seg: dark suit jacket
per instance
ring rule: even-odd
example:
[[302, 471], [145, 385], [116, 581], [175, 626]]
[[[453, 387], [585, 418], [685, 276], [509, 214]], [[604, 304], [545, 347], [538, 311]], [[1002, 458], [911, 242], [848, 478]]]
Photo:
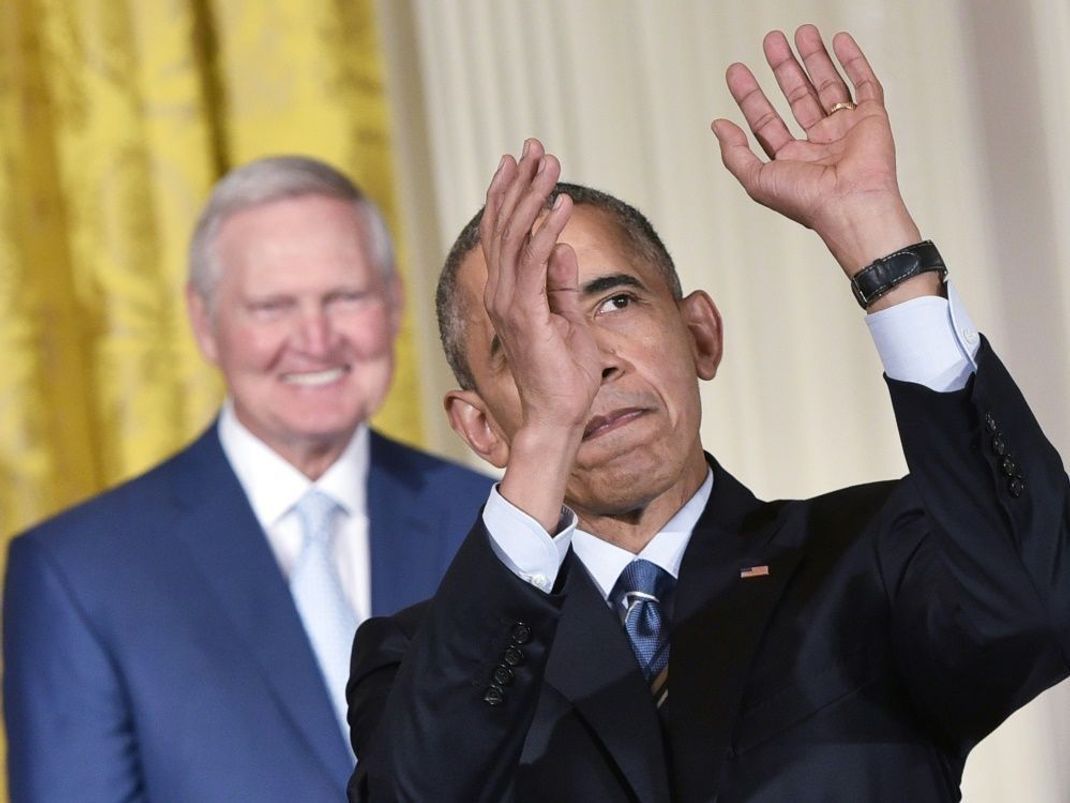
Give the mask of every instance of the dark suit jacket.
[[[811, 500], [762, 503], [715, 463], [713, 493], [685, 552], [674, 602], [667, 724], [664, 731], [621, 628], [576, 557], [568, 555], [555, 594], [544, 594], [511, 574], [494, 556], [480, 524], [470, 534], [431, 603], [368, 622], [358, 632], [349, 689], [351, 731], [362, 760], [349, 788], [352, 801], [552, 801], [556, 803], [793, 801], [947, 801], [955, 799], [967, 751], [1018, 706], [1067, 674], [1070, 615], [1067, 476], [1011, 380], [985, 343], [969, 388], [944, 395], [907, 383], [889, 382], [910, 474], [901, 481], [858, 486]], [[518, 660], [511, 682], [488, 694], [494, 668]], [[768, 565], [769, 574], [741, 578], [744, 568]]]
[[[4, 696], [11, 801], [113, 803], [117, 801], [280, 801], [332, 801], [342, 799], [353, 763], [287, 585], [212, 427], [190, 447], [141, 477], [48, 521], [11, 542], [4, 592]], [[373, 611], [388, 614], [433, 592], [471, 518], [486, 498], [491, 480], [372, 433], [368, 493]]]

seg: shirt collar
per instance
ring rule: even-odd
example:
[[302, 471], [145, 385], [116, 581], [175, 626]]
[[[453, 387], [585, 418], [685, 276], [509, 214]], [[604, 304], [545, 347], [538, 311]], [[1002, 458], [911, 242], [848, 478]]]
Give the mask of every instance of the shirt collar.
[[708, 469], [705, 480], [696, 492], [650, 541], [642, 551], [637, 555], [577, 528], [572, 539], [572, 547], [592, 577], [602, 594], [607, 599], [621, 572], [629, 562], [637, 558], [650, 560], [677, 578], [684, 553], [694, 528], [706, 506], [712, 491], [713, 475]]
[[310, 488], [315, 487], [332, 497], [351, 515], [365, 515], [366, 480], [369, 462], [369, 432], [367, 426], [360, 424], [341, 455], [315, 483], [251, 432], [238, 419], [229, 396], [224, 403], [219, 417], [218, 432], [223, 450], [247, 496], [256, 518], [265, 529], [278, 522]]

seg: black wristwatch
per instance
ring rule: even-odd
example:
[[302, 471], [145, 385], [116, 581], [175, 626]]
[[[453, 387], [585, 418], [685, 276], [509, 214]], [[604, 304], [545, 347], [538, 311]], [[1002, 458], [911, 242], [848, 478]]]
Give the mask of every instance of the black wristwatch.
[[940, 271], [942, 281], [946, 281], [947, 269], [938, 250], [931, 241], [927, 240], [899, 250], [887, 256], [878, 259], [852, 277], [851, 285], [854, 296], [863, 309], [867, 309], [873, 302], [904, 281], [923, 272]]

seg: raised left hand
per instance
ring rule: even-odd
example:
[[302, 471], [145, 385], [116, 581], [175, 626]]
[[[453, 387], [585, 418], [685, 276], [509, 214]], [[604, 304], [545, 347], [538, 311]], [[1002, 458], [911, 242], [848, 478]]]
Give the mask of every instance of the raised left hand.
[[832, 39], [835, 55], [852, 83], [854, 96], [836, 68], [816, 27], [804, 24], [794, 35], [800, 64], [782, 31], [772, 31], [763, 41], [764, 54], [803, 134], [796, 138], [761, 89], [750, 69], [741, 63], [732, 64], [725, 74], [728, 86], [747, 123], [769, 160], [765, 162], [751, 150], [742, 128], [725, 119], [714, 120], [712, 127], [719, 143], [724, 164], [754, 200], [818, 232], [849, 277], [875, 259], [922, 239], [903, 202], [897, 182], [894, 144], [881, 85], [852, 36], [842, 32]]

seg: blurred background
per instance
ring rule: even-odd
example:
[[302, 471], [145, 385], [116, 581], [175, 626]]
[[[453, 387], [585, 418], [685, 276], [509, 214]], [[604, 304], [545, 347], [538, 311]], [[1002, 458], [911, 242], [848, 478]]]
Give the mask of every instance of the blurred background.
[[[534, 134], [562, 159], [565, 177], [610, 191], [646, 211], [672, 251], [686, 289], [706, 288], [726, 318], [726, 357], [716, 380], [704, 388], [703, 442], [764, 498], [808, 495], [847, 484], [899, 475], [905, 470], [877, 357], [845, 280], [815, 235], [751, 203], [721, 166], [709, 123], [715, 116], [739, 117], [723, 83], [724, 67], [736, 60], [750, 64], [771, 94], [775, 87], [760, 54], [764, 32], [812, 21], [827, 35], [849, 29], [883, 81], [898, 146], [901, 186], [924, 235], [937, 241], [972, 315], [1013, 372], [1055, 446], [1069, 455], [1070, 170], [1064, 144], [1070, 140], [1070, 4], [1065, 0], [942, 0], [925, 4], [859, 0], [730, 3], [719, 0], [455, 0], [0, 0], [0, 549], [10, 536], [47, 515], [138, 473], [187, 442], [212, 420], [222, 385], [195, 352], [182, 301], [186, 245], [195, 216], [212, 183], [230, 167], [264, 154], [300, 152], [323, 158], [347, 170], [382, 207], [398, 242], [408, 301], [398, 379], [377, 425], [407, 442], [472, 463], [444, 420], [440, 399], [451, 382], [437, 343], [431, 299], [439, 265], [455, 234], [477, 209], [500, 155]], [[1070, 686], [1063, 685], [1023, 709], [975, 751], [967, 766], [966, 801], [1070, 801]]]

